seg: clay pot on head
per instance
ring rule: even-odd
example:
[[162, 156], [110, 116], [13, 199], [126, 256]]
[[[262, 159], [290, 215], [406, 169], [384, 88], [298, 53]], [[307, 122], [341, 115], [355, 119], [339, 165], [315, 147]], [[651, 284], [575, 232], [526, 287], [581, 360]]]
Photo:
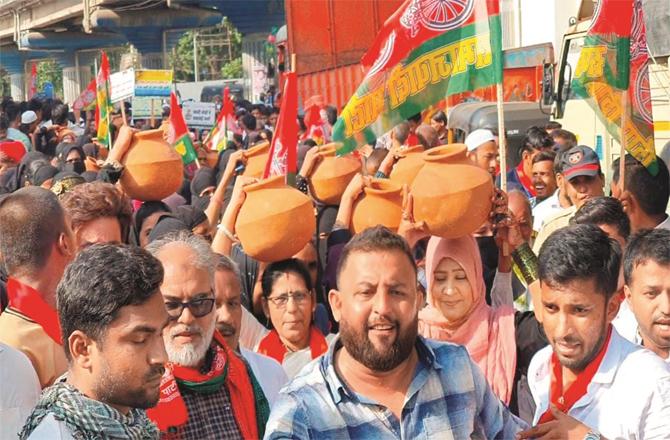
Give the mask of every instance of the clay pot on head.
[[403, 199], [402, 190], [402, 186], [388, 179], [372, 179], [369, 185], [364, 188], [364, 194], [355, 204], [353, 208], [352, 219], [352, 229], [354, 233], [358, 233], [370, 227], [378, 225], [382, 225], [396, 232], [400, 223], [402, 214], [402, 203]]
[[343, 193], [349, 183], [355, 174], [359, 173], [361, 169], [361, 161], [351, 154], [339, 157], [336, 156], [336, 144], [332, 143], [319, 147], [319, 151], [323, 157], [315, 169], [310, 179], [310, 192], [313, 197], [320, 202], [326, 205], [339, 205]]
[[270, 142], [264, 141], [250, 147], [244, 154], [247, 159], [246, 165], [242, 175], [249, 177], [261, 178], [264, 172], [268, 157], [270, 148]]
[[260, 261], [271, 262], [283, 260], [291, 257], [300, 251], [312, 238], [316, 229], [315, 213], [311, 199], [300, 191], [285, 184], [283, 176], [276, 176], [245, 187], [246, 198], [240, 210], [235, 227], [235, 231], [240, 240], [246, 254]]
[[411, 185], [414, 179], [420, 170], [424, 166], [424, 162], [422, 154], [425, 150], [420, 144], [415, 146], [409, 147], [399, 152], [400, 159], [398, 159], [391, 172], [389, 178], [400, 185], [404, 184]]
[[416, 221], [426, 221], [431, 235], [449, 238], [454, 238], [469, 234], [478, 229], [487, 219], [492, 207], [491, 198], [494, 190], [491, 177], [488, 172], [472, 164], [466, 157], [467, 147], [463, 144], [452, 144], [433, 148], [423, 153], [425, 164], [415, 178], [411, 188], [414, 201], [413, 212]]
[[161, 200], [174, 193], [181, 187], [183, 179], [183, 166], [181, 156], [163, 138], [163, 131], [159, 129], [135, 133], [130, 147], [123, 159], [124, 170], [120, 182], [127, 195], [133, 199], [145, 201], [154, 201]]

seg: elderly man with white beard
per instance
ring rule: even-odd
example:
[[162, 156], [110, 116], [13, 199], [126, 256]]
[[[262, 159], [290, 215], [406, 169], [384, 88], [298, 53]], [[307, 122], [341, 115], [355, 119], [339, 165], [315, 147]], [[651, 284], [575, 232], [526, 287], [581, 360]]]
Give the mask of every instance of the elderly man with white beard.
[[211, 438], [259, 438], [263, 436], [269, 410], [268, 403], [258, 382], [246, 362], [227, 345], [224, 338], [216, 329], [216, 318], [214, 286], [214, 276], [216, 257], [205, 240], [188, 232], [170, 233], [146, 247], [164, 265], [165, 277], [160, 288], [170, 320], [163, 333], [166, 350], [169, 360], [161, 384], [160, 400], [157, 406], [148, 412], [149, 417], [158, 425], [162, 438], [198, 439]]

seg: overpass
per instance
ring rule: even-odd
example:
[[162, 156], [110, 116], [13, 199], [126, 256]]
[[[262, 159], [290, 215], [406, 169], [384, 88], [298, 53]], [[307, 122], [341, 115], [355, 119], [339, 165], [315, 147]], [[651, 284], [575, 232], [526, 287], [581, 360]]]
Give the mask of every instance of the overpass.
[[72, 103], [91, 79], [90, 67], [98, 53], [96, 49], [132, 44], [141, 55], [142, 66], [146, 68], [167, 68], [167, 55], [182, 34], [192, 28], [207, 27], [219, 24], [225, 15], [243, 35], [243, 47], [245, 40], [260, 39], [269, 33], [272, 28], [281, 26], [285, 22], [283, 0], [0, 0], [0, 64], [10, 75], [12, 97], [24, 100], [27, 80], [27, 66], [30, 61], [47, 58], [55, 58], [63, 71], [64, 101]]

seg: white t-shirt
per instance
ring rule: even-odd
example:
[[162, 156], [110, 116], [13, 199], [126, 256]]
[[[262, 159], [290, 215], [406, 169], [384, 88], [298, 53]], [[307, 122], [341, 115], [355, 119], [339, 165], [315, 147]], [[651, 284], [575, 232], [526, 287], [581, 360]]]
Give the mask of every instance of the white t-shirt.
[[[670, 366], [652, 352], [632, 343], [621, 336], [614, 329], [605, 355], [584, 396], [578, 400], [568, 412], [569, 415], [609, 439], [667, 439], [670, 432]], [[548, 346], [536, 353], [530, 364], [528, 372], [528, 383], [536, 405], [534, 424], [548, 408], [551, 376], [551, 363], [552, 347]]]
[[61, 421], [55, 419], [54, 415], [50, 413], [42, 419], [42, 420], [39, 424], [28, 437], [29, 440], [74, 440], [74, 439], [65, 422]]
[[0, 439], [16, 439], [26, 420], [30, 415], [39, 398], [41, 391], [37, 375], [31, 363], [25, 354], [0, 342]]
[[275, 360], [271, 358], [241, 347], [240, 351], [242, 355], [251, 367], [254, 375], [258, 381], [268, 401], [271, 409], [276, 400], [280, 391], [288, 382], [288, 378], [282, 366]]

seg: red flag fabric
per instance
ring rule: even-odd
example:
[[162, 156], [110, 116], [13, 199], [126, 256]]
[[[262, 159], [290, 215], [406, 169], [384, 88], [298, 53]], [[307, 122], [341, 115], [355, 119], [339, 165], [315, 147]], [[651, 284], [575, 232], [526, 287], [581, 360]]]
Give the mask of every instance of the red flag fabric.
[[28, 99], [31, 99], [37, 92], [37, 68], [35, 63], [33, 63], [31, 67], [31, 76]]
[[197, 160], [197, 156], [182, 111], [175, 93], [171, 91], [170, 119], [169, 123], [167, 140], [172, 145], [182, 158], [183, 163], [187, 165]]
[[73, 110], [88, 110], [95, 104], [96, 100], [96, 79], [92, 79], [87, 87], [74, 102], [72, 106]]
[[[477, 7], [482, 7], [485, 3], [472, 0], [448, 0], [427, 2], [423, 0], [406, 0], [392, 16], [388, 18], [370, 48], [362, 58], [361, 63], [368, 71], [366, 76], [371, 77], [381, 71], [389, 69], [397, 64], [402, 60], [412, 51], [428, 40], [448, 31], [474, 23], [478, 14], [471, 13]], [[498, 14], [499, 10], [498, 0], [486, 0], [487, 13], [493, 15]]]
[[266, 165], [263, 177], [267, 178], [271, 176], [282, 175], [295, 174], [297, 170], [297, 151], [298, 135], [297, 112], [298, 106], [297, 77], [295, 72], [289, 72], [285, 74], [285, 82], [283, 94], [283, 105], [277, 123], [277, 128], [272, 140], [272, 144]]

